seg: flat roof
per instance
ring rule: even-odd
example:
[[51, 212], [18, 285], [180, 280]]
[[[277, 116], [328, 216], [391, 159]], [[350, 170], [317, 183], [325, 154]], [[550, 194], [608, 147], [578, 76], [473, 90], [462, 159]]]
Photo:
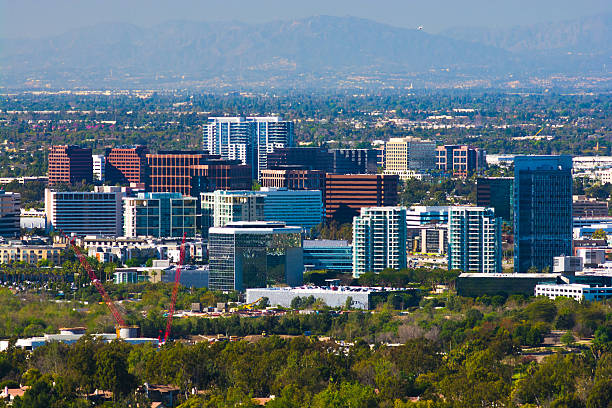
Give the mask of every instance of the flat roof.
[[462, 273], [458, 276], [461, 278], [506, 278], [510, 279], [525, 278], [556, 278], [562, 274], [560, 273]]

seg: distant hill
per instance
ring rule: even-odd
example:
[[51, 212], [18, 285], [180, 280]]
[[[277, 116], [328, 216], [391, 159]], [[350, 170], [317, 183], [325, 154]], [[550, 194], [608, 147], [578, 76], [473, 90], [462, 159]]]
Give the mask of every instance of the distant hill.
[[450, 38], [484, 44], [503, 49], [516, 53], [540, 52], [565, 54], [569, 52], [576, 53], [607, 54], [609, 58], [612, 54], [612, 13], [608, 13], [597, 16], [587, 17], [569, 21], [514, 27], [506, 29], [468, 28], [456, 28], [445, 31], [442, 34]]
[[[610, 16], [591, 23], [598, 29], [583, 29], [569, 40], [562, 32], [545, 40], [528, 42], [517, 34], [501, 34], [497, 32], [455, 29], [438, 36], [417, 30], [394, 27], [359, 18], [319, 16], [299, 20], [277, 21], [263, 24], [170, 22], [149, 28], [142, 28], [127, 24], [103, 24], [44, 39], [0, 39], [0, 84], [9, 88], [45, 86], [56, 87], [135, 87], [184, 86], [229, 87], [239, 84], [274, 85], [292, 87], [308, 82], [311, 87], [340, 86], [349, 78], [355, 83], [355, 77], [373, 75], [383, 82], [387, 80], [417, 81], [423, 78], [436, 82], [439, 71], [450, 78], [469, 79], [495, 78], [516, 71], [570, 69], [588, 70], [601, 63], [587, 59], [569, 63], [556, 55], [549, 61], [533, 61], [517, 52], [534, 48], [548, 50], [556, 44], [560, 50], [569, 42], [593, 52], [607, 39], [610, 48]], [[599, 52], [594, 59], [603, 58]]]

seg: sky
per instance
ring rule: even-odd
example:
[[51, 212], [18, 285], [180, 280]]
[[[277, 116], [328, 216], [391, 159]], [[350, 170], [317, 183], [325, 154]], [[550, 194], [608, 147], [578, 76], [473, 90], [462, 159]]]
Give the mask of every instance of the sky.
[[33, 38], [55, 35], [74, 29], [107, 22], [125, 22], [147, 27], [171, 20], [210, 21], [240, 21], [254, 23], [301, 18], [317, 15], [350, 16], [361, 17], [400, 27], [415, 28], [422, 26], [426, 32], [435, 33], [454, 27], [506, 27], [572, 19], [612, 11], [612, 1], [608, 0], [368, 0], [256, 0], [27, 0], [0, 0], [0, 38], [28, 37]]

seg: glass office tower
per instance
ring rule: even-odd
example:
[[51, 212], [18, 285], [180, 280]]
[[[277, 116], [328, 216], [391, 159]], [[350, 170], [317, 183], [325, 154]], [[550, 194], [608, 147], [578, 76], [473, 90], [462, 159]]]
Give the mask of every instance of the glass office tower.
[[572, 160], [571, 156], [517, 156], [514, 160], [514, 232], [515, 236], [514, 261], [515, 272], [526, 272], [533, 266], [539, 270], [547, 268], [552, 268], [553, 256], [571, 255], [572, 249]]
[[302, 284], [304, 270], [301, 228], [297, 227], [288, 227], [281, 223], [271, 222], [237, 222], [228, 224], [224, 227], [214, 227], [209, 230], [209, 243], [208, 247], [210, 271], [209, 288], [215, 290], [237, 290], [241, 291], [247, 288], [259, 288], [277, 284], [286, 284], [290, 286], [298, 286]]

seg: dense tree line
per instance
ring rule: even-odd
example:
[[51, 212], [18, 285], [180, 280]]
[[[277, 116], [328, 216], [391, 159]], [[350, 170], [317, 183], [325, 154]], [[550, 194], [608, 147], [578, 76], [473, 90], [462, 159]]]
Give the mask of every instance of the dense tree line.
[[[31, 388], [13, 405], [19, 407], [85, 407], [84, 396], [96, 389], [113, 391], [114, 406], [134, 406], [145, 399], [135, 391], [140, 384], [173, 384], [180, 389], [181, 407], [214, 407], [255, 406], [252, 397], [277, 396], [267, 405], [273, 407], [522, 407], [608, 407], [612, 399], [612, 306], [604, 303], [578, 303], [569, 299], [548, 300], [511, 298], [497, 306], [467, 299], [448, 296], [437, 298], [437, 305], [423, 303], [420, 309], [408, 315], [399, 315], [387, 304], [375, 313], [351, 312], [333, 316], [329, 313], [298, 315], [272, 320], [234, 317], [227, 319], [199, 319], [219, 326], [252, 327], [254, 321], [266, 322], [258, 328], [271, 333], [290, 332], [288, 321], [293, 320], [301, 330], [312, 328], [314, 333], [327, 331], [332, 337], [351, 342], [347, 343], [306, 336], [284, 337], [274, 335], [247, 341], [206, 343], [171, 342], [158, 349], [148, 345], [132, 346], [119, 341], [105, 344], [87, 335], [71, 346], [55, 343], [40, 347], [31, 353], [12, 348], [0, 353], [0, 381], [7, 385], [28, 384]], [[592, 341], [563, 348], [540, 359], [526, 348], [540, 345], [544, 336], [553, 328], [572, 331], [577, 337], [592, 336]]]

